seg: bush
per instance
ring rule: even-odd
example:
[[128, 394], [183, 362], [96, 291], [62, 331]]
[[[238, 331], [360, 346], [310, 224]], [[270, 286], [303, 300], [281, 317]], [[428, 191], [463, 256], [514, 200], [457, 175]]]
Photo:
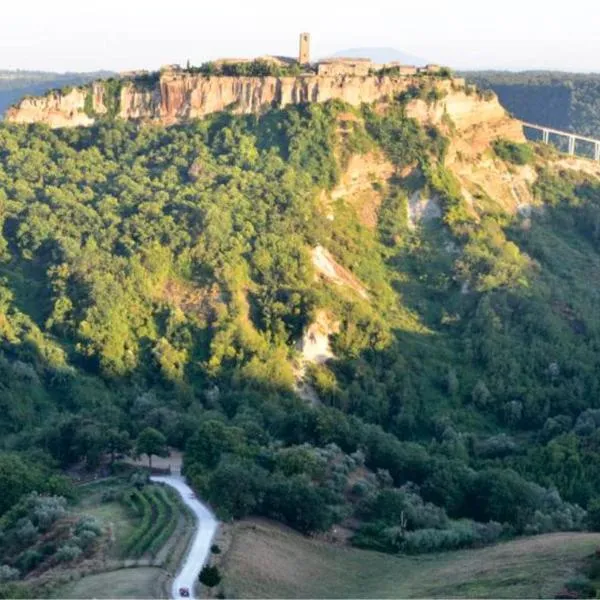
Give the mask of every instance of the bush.
[[218, 568], [219, 567], [206, 565], [201, 571], [199, 577], [199, 581], [204, 585], [208, 587], [212, 588], [216, 586], [221, 582], [222, 578]]
[[219, 554], [221, 553], [221, 549], [219, 545], [215, 544], [214, 544], [212, 545], [211, 546], [211, 552], [214, 554]]
[[5, 564], [0, 566], [0, 582], [2, 583], [10, 581], [14, 581], [20, 577], [20, 571]]
[[517, 143], [506, 140], [497, 140], [493, 142], [494, 150], [499, 158], [517, 165], [524, 165], [532, 163], [534, 159], [534, 152], [531, 146], [525, 143]]
[[84, 530], [78, 535], [72, 538], [72, 542], [76, 545], [83, 550], [85, 550], [91, 547], [97, 538], [98, 536], [94, 531], [88, 530]]
[[66, 506], [67, 502], [65, 498], [60, 496], [39, 496], [35, 493], [30, 496], [29, 502], [32, 507], [30, 512], [33, 522], [43, 531], [47, 531], [53, 523], [62, 518], [67, 514]]
[[62, 562], [70, 562], [76, 560], [82, 554], [82, 550], [78, 546], [70, 544], [66, 544], [59, 549], [55, 555], [57, 561]]
[[16, 563], [21, 572], [26, 573], [34, 569], [44, 560], [44, 556], [42, 553], [32, 549], [28, 549], [19, 556]]
[[30, 545], [34, 543], [39, 536], [39, 531], [37, 527], [35, 527], [30, 519], [23, 519], [17, 524], [17, 528], [16, 535], [20, 543], [24, 546]]
[[96, 518], [88, 516], [83, 516], [78, 522], [75, 528], [75, 533], [79, 535], [84, 532], [88, 532], [93, 534], [96, 538], [102, 534], [102, 525]]
[[577, 595], [578, 598], [596, 598], [596, 590], [593, 584], [587, 577], [580, 575], [568, 581], [565, 586], [566, 590]]
[[499, 523], [492, 522], [483, 524], [465, 520], [452, 522], [451, 527], [447, 529], [423, 529], [412, 532], [407, 532], [404, 538], [403, 549], [406, 553], [415, 554], [443, 551], [489, 544], [498, 540], [503, 530]]

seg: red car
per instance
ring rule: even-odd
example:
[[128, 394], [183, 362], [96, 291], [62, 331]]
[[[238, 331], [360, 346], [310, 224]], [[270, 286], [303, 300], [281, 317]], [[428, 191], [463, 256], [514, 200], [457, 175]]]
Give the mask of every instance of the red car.
[[186, 597], [186, 598], [190, 596], [189, 588], [185, 587], [181, 587], [180, 589], [179, 587], [179, 595], [182, 597]]

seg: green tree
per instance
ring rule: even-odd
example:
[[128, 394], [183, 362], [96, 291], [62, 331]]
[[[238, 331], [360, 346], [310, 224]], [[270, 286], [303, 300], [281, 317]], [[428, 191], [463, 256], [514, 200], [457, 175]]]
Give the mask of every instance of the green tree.
[[108, 430], [106, 436], [106, 448], [111, 457], [110, 464], [112, 465], [115, 460], [116, 454], [126, 453], [130, 451], [132, 447], [132, 442], [128, 433], [129, 432], [113, 428]]
[[600, 531], [600, 498], [596, 497], [590, 501], [587, 510], [587, 520], [589, 529], [593, 531]]
[[0, 495], [0, 516], [16, 504], [21, 497], [29, 492], [41, 488], [43, 484], [43, 477], [39, 469], [23, 460], [17, 454], [0, 453], [0, 488], [2, 492]]
[[145, 454], [148, 456], [149, 464], [149, 468], [152, 469], [152, 456], [155, 455], [162, 457], [168, 456], [168, 450], [165, 436], [154, 428], [148, 427], [141, 432], [136, 442], [136, 453], [139, 455]]
[[199, 575], [199, 581], [204, 585], [210, 588], [217, 586], [221, 581], [222, 577], [217, 566], [205, 565], [202, 569]]

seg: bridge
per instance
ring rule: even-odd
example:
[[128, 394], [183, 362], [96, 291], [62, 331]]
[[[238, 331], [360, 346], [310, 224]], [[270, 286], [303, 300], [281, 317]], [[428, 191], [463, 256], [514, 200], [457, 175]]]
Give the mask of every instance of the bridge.
[[576, 154], [576, 142], [584, 142], [593, 145], [594, 151], [594, 161], [600, 161], [600, 140], [582, 136], [569, 132], [558, 130], [544, 126], [523, 122], [521, 126], [541, 132], [543, 143], [547, 144], [549, 143], [551, 134], [565, 138], [568, 140], [568, 152], [571, 156]]

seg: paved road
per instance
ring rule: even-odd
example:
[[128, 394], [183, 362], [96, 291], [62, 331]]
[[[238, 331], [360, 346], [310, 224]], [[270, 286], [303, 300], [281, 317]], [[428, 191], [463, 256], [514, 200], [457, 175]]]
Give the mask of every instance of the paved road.
[[195, 598], [194, 591], [198, 582], [198, 576], [201, 569], [209, 557], [212, 541], [218, 527], [218, 522], [208, 508], [201, 503], [195, 496], [192, 489], [186, 484], [184, 478], [178, 475], [154, 476], [150, 480], [159, 483], [163, 483], [172, 487], [179, 493], [184, 502], [196, 516], [196, 531], [190, 548], [172, 584], [171, 594], [173, 599], [180, 598], [179, 589], [186, 586], [190, 591], [190, 598]]

